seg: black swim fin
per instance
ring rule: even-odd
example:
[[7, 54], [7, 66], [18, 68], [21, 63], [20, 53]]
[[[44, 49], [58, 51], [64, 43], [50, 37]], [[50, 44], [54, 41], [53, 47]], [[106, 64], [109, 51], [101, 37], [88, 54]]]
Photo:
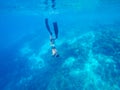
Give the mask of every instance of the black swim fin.
[[50, 34], [51, 36], [52, 34], [52, 33], [49, 26], [48, 22], [48, 18], [45, 18], [45, 24], [47, 29]]
[[56, 36], [56, 40], [58, 37], [58, 27], [57, 22], [54, 22], [53, 24], [54, 30]]

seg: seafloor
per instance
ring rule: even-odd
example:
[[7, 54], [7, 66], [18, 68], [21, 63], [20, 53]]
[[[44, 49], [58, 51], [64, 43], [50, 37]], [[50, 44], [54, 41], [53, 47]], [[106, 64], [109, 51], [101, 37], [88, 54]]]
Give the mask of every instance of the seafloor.
[[39, 47], [33, 47], [34, 39], [31, 43], [26, 43], [20, 48], [19, 53], [14, 61], [17, 65], [17, 63], [21, 63], [21, 65], [16, 67], [17, 68], [22, 68], [12, 74], [10, 78], [12, 79], [8, 82], [6, 87], [4, 87], [4, 90], [120, 90], [120, 28], [117, 26], [111, 25], [113, 26], [107, 26], [95, 28], [91, 31], [84, 34], [80, 36], [73, 36], [71, 40], [71, 38], [66, 39], [62, 39], [60, 43], [58, 43], [57, 48], [59, 52], [60, 56], [60, 57], [57, 58], [51, 57], [50, 49], [48, 47], [48, 42], [46, 43], [39, 50]]

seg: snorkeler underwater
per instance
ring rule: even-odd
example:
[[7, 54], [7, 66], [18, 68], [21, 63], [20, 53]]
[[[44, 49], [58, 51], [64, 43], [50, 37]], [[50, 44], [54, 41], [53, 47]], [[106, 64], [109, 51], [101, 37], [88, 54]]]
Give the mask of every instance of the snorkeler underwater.
[[1, 0], [0, 3], [0, 90], [120, 90], [120, 11], [120, 0]]
[[50, 34], [50, 40], [52, 51], [52, 56], [57, 57], [59, 57], [59, 55], [55, 46], [55, 39], [59, 38], [58, 37], [58, 27], [57, 22], [55, 22], [53, 23], [55, 35], [55, 38], [53, 38], [52, 33], [50, 29], [50, 27], [48, 23], [48, 18], [46, 18], [45, 21], [46, 27], [48, 31]]

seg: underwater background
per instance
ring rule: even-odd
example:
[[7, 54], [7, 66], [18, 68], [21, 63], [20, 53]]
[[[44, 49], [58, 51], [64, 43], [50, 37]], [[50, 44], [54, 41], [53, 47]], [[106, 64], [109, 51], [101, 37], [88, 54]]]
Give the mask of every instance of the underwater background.
[[[0, 90], [120, 90], [120, 0], [1, 0], [0, 3]], [[49, 34], [45, 25], [45, 18], [49, 18], [49, 24], [52, 31], [53, 31], [53, 26], [52, 24], [55, 20], [58, 24], [59, 31], [58, 38], [56, 41], [56, 47], [61, 57], [51, 57], [51, 49], [50, 45]]]

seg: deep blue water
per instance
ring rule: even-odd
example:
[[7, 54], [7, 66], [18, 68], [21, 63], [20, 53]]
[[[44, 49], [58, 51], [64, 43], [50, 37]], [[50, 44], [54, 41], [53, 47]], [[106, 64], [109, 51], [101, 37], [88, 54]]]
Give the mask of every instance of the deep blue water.
[[[3, 1], [0, 1], [0, 62], [0, 90], [74, 90], [72, 89], [79, 90], [120, 90], [120, 29], [120, 0], [70, 0], [72, 1], [66, 0], [63, 1], [59, 0], [55, 0], [55, 8], [52, 7], [52, 0], [34, 0], [36, 1], [28, 0], [12, 0], [8, 1], [7, 0]], [[44, 19], [47, 17], [49, 20], [50, 27], [53, 32], [52, 22], [57, 21], [59, 29], [59, 35], [56, 41], [56, 46], [60, 54], [59, 58], [51, 57], [51, 51], [49, 43], [49, 34], [45, 26]]]

